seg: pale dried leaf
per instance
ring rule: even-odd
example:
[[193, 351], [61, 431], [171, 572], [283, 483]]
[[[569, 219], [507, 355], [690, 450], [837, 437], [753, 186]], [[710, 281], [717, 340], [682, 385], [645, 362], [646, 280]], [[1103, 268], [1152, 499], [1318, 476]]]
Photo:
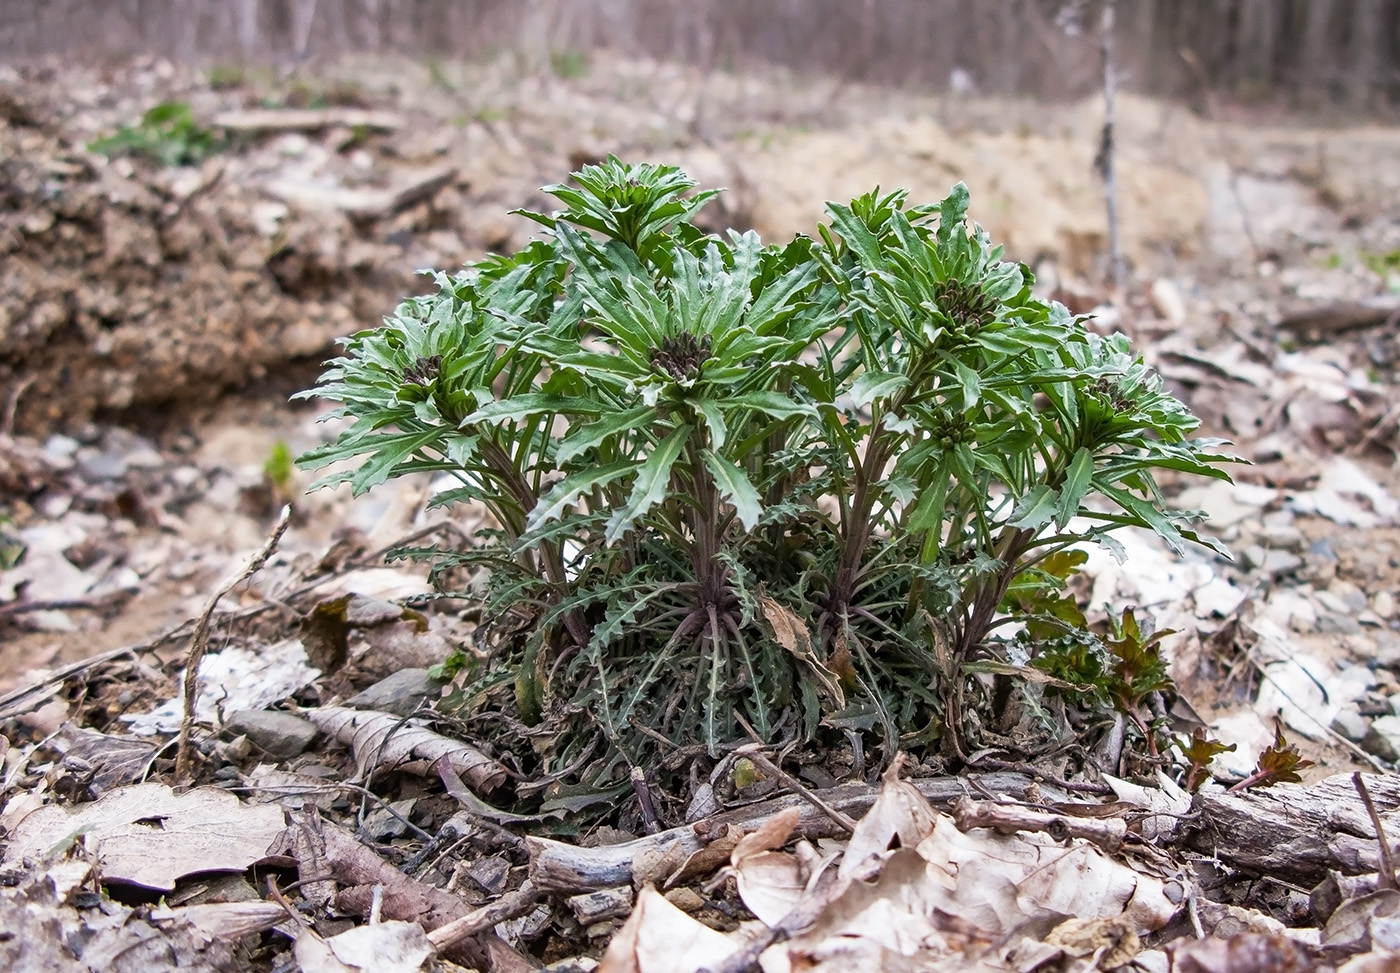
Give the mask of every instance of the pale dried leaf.
[[164, 784], [148, 783], [114, 790], [95, 802], [70, 811], [56, 805], [43, 806], [20, 820], [6, 849], [5, 860], [40, 859], [71, 835], [82, 833], [95, 844], [101, 879], [169, 890], [185, 875], [211, 871], [241, 871], [266, 855], [269, 846], [285, 827], [281, 808], [271, 805], [245, 805], [229, 792], [208, 786], [176, 795]]
[[674, 906], [652, 887], [646, 887], [641, 892], [632, 915], [612, 939], [596, 973], [692, 973], [704, 967], [715, 967], [743, 946], [743, 942], [709, 928]]
[[730, 870], [735, 879], [738, 892], [745, 905], [754, 916], [770, 927], [776, 926], [804, 899], [807, 888], [807, 878], [797, 858], [787, 852], [763, 851], [748, 855]]
[[839, 878], [847, 878], [859, 871], [869, 857], [883, 854], [893, 846], [913, 848], [932, 833], [939, 816], [913, 784], [898, 779], [897, 774], [903, 761], [897, 759], [884, 775], [884, 785], [870, 810], [857, 824], [837, 873]]
[[355, 927], [328, 939], [323, 939], [308, 928], [303, 930], [294, 944], [293, 953], [303, 973], [416, 973], [436, 952], [423, 930], [417, 923], [390, 921], [376, 924]]

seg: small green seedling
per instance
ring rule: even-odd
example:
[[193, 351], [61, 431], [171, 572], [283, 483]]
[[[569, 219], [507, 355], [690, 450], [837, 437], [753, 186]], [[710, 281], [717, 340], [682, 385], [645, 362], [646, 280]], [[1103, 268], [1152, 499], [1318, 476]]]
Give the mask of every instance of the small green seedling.
[[173, 166], [197, 164], [220, 149], [221, 143], [212, 131], [201, 127], [195, 122], [190, 104], [182, 102], [164, 102], [149, 109], [136, 126], [123, 126], [113, 135], [98, 139], [88, 145], [90, 151], [111, 157], [124, 155], [144, 158], [164, 166]]

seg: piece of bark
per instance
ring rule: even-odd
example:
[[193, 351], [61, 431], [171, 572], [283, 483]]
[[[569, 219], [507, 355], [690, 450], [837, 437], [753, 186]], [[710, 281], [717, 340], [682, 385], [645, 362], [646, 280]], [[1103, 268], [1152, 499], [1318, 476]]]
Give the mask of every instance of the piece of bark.
[[433, 762], [445, 757], [454, 771], [476, 790], [489, 793], [504, 783], [508, 775], [504, 766], [468, 744], [437, 734], [418, 721], [383, 712], [331, 706], [306, 711], [303, 715], [324, 732], [352, 748], [360, 775], [365, 776], [378, 769], [392, 769], [412, 761], [427, 761], [419, 773], [430, 770]]
[[[776, 813], [795, 807], [800, 813], [795, 835], [805, 838], [844, 837], [849, 833], [803, 796], [788, 795], [718, 814], [698, 822], [620, 844], [585, 848], [550, 839], [526, 837], [531, 854], [530, 873], [532, 884], [545, 891], [574, 894], [636, 883], [638, 876], [655, 877], [657, 860], [676, 861], [681, 874], [669, 876], [672, 882], [684, 878], [705, 859], [696, 856], [710, 841], [726, 836], [731, 827], [750, 832]], [[879, 789], [862, 783], [812, 791], [826, 805], [856, 820], [871, 808]], [[909, 781], [933, 804], [946, 804], [969, 793], [969, 784], [960, 778], [928, 778]], [[1013, 773], [993, 773], [979, 776], [978, 781], [986, 790], [1024, 800], [1033, 784], [1029, 777]], [[1055, 788], [1039, 785], [1048, 797]]]
[[1383, 324], [1400, 315], [1400, 295], [1382, 295], [1358, 301], [1346, 301], [1323, 304], [1298, 305], [1284, 310], [1277, 326], [1292, 333], [1317, 339], [1345, 332]]
[[240, 132], [267, 133], [298, 131], [316, 131], [333, 127], [364, 128], [382, 131], [393, 131], [403, 126], [405, 122], [402, 115], [392, 112], [346, 108], [307, 109], [269, 108], [259, 109], [255, 108], [221, 112], [212, 119], [211, 126]]
[[458, 171], [456, 167], [448, 166], [421, 171], [410, 176], [394, 188], [355, 188], [332, 186], [292, 179], [278, 179], [265, 184], [265, 190], [287, 203], [307, 208], [340, 210], [352, 218], [369, 219], [385, 217], [432, 196], [454, 179]]
[[[1379, 871], [1381, 860], [1374, 828], [1348, 773], [1307, 786], [1285, 784], [1237, 793], [1198, 793], [1192, 808], [1200, 815], [1186, 825], [1185, 838], [1191, 847], [1214, 856], [1229, 866], [1310, 887], [1322, 881], [1330, 870], [1347, 876]], [[1400, 835], [1400, 775], [1364, 775], [1367, 787], [1388, 830]]]

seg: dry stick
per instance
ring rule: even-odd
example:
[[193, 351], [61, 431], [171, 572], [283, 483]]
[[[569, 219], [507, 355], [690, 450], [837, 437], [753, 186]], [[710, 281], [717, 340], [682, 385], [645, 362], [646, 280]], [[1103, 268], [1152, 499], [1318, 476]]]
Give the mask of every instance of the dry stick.
[[493, 928], [497, 924], [530, 913], [541, 897], [541, 892], [533, 887], [523, 887], [506, 894], [494, 902], [474, 910], [427, 933], [427, 937], [439, 952], [443, 952]]
[[1105, 113], [1100, 147], [1097, 161], [1105, 183], [1105, 196], [1110, 255], [1109, 284], [1116, 288], [1123, 282], [1123, 264], [1117, 214], [1117, 192], [1114, 162], [1114, 102], [1116, 83], [1112, 47], [1112, 38], [1114, 27], [1114, 0], [1103, 0], [1100, 24], [1100, 42]]
[[285, 505], [272, 532], [263, 546], [248, 562], [238, 575], [223, 583], [210, 598], [197, 620], [186, 661], [186, 670], [183, 687], [184, 713], [180, 729], [176, 763], [176, 779], [186, 780], [190, 773], [192, 758], [190, 740], [196, 713], [195, 708], [198, 692], [198, 669], [207, 650], [210, 620], [221, 598], [261, 569], [274, 552], [290, 523], [291, 505]]
[[792, 792], [808, 802], [849, 833], [854, 833], [857, 822], [847, 815], [828, 804], [777, 765], [761, 752], [761, 744], [756, 743], [739, 748], [735, 753], [745, 757], [776, 778]]
[[1382, 821], [1360, 772], [1353, 772], [1352, 782], [1363, 802], [1376, 831], [1381, 861], [1380, 878], [1381, 887], [1391, 889], [1397, 889], [1396, 869], [1391, 846], [1386, 834]]

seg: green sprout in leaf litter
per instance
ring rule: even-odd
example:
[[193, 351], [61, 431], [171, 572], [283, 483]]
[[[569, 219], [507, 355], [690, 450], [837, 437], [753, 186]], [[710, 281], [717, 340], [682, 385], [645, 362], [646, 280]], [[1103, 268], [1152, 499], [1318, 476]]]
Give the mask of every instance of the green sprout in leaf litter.
[[1187, 791], [1194, 793], [1209, 779], [1209, 766], [1216, 755], [1237, 750], [1235, 744], [1225, 745], [1209, 738], [1203, 728], [1197, 727], [1193, 731], [1190, 741], [1186, 742], [1174, 738], [1173, 742], [1188, 762], [1187, 774], [1184, 785]]
[[902, 190], [831, 204], [815, 236], [767, 245], [754, 233], [705, 234], [691, 220], [711, 197], [672, 165], [629, 165], [612, 158], [548, 189], [563, 209], [530, 214], [546, 235], [512, 256], [492, 256], [455, 274], [433, 273], [436, 293], [404, 301], [382, 327], [352, 335], [313, 391], [351, 422], [335, 439], [300, 458], [303, 467], [338, 466], [320, 484], [348, 482], [355, 494], [407, 473], [439, 478], [434, 504], [471, 503], [490, 517], [468, 547], [403, 552], [432, 560], [434, 579], [471, 576], [481, 598], [480, 659], [461, 669], [446, 701], [466, 729], [515, 754], [522, 771], [578, 802], [617, 793], [637, 765], [674, 791], [753, 731], [765, 740], [830, 751], [860, 733], [886, 762], [901, 748], [920, 747], [956, 765], [990, 744], [985, 734], [1018, 695], [1043, 717], [1054, 686], [1094, 683], [1101, 701], [1130, 711], [1150, 753], [1157, 746], [1139, 709], [1166, 685], [1155, 636], [1144, 637], [1130, 612], [1110, 638], [1092, 637], [1069, 590], [1087, 543], [1118, 549], [1112, 534], [1131, 526], [1155, 532], [1172, 549], [1212, 544], [1166, 507], [1152, 475], [1162, 470], [1226, 479], [1221, 441], [1188, 438], [1199, 423], [1118, 336], [1098, 337], [1063, 307], [1034, 298], [1028, 269], [1007, 261], [967, 214], [968, 190], [960, 184], [938, 205], [910, 206]]
[[1314, 766], [1314, 762], [1302, 757], [1295, 744], [1288, 743], [1284, 736], [1282, 722], [1275, 718], [1275, 738], [1273, 744], [1261, 752], [1254, 770], [1249, 776], [1230, 787], [1228, 792], [1233, 793], [1247, 789], [1268, 787], [1278, 783], [1301, 783], [1302, 778], [1298, 771]]

